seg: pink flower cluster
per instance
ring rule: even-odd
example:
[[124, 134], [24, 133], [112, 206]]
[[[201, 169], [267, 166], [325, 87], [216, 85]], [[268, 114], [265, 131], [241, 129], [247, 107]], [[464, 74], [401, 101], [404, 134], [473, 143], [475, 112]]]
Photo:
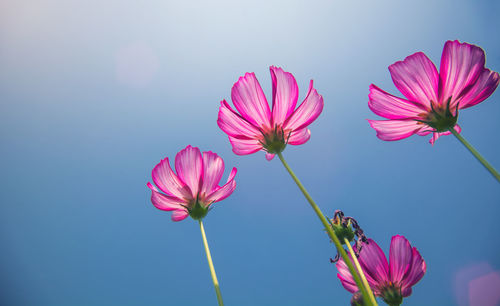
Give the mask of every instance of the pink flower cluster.
[[[418, 52], [388, 67], [393, 81], [404, 98], [392, 95], [372, 84], [370, 88], [368, 107], [385, 120], [367, 120], [372, 128], [376, 130], [378, 138], [388, 141], [400, 140], [415, 134], [423, 136], [432, 133], [432, 145], [440, 136], [462, 131], [457, 123], [458, 111], [476, 105], [489, 97], [498, 86], [500, 78], [498, 73], [485, 68], [485, 55], [482, 49], [473, 45], [456, 41], [447, 41], [444, 47], [439, 71], [424, 53]], [[252, 154], [258, 151], [266, 151], [266, 160], [271, 160], [277, 154], [282, 158], [281, 152], [289, 145], [302, 145], [312, 137], [308, 126], [316, 120], [323, 110], [323, 97], [314, 89], [312, 79], [303, 102], [297, 107], [299, 95], [297, 83], [293, 75], [280, 68], [271, 66], [272, 90], [272, 105], [270, 106], [254, 73], [246, 73], [232, 86], [231, 97], [235, 109], [225, 100], [221, 101], [217, 123], [221, 130], [227, 134], [234, 153], [238, 155]], [[152, 191], [151, 200], [154, 206], [161, 210], [172, 211], [172, 221], [181, 221], [189, 216], [197, 220], [203, 219], [214, 203], [223, 200], [233, 193], [236, 186], [235, 177], [237, 170], [233, 168], [226, 183], [219, 185], [224, 171], [224, 163], [221, 157], [210, 151], [201, 153], [197, 147], [188, 146], [175, 156], [175, 173], [170, 166], [168, 158], [163, 159], [152, 171], [153, 183], [146, 184]], [[363, 237], [355, 244], [355, 252], [371, 289], [375, 295], [391, 305], [399, 305], [403, 298], [411, 295], [412, 287], [426, 274], [426, 264], [419, 252], [405, 237], [398, 235], [392, 238], [388, 260], [375, 241], [366, 238], [354, 219], [348, 217], [337, 220], [336, 226], [345, 232], [343, 227], [351, 223], [356, 226], [356, 235]], [[345, 289], [359, 297], [359, 289], [343, 259], [337, 262], [338, 276]]]

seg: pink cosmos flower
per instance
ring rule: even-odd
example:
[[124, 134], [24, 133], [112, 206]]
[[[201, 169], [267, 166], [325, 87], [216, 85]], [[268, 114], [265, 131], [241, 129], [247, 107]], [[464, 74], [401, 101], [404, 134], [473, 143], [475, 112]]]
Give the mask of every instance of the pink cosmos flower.
[[234, 179], [238, 169], [233, 168], [226, 183], [222, 186], [218, 186], [224, 171], [224, 162], [218, 155], [210, 151], [201, 153], [199, 149], [188, 145], [186, 148], [177, 153], [175, 160], [175, 168], [177, 175], [172, 171], [167, 157], [154, 167], [152, 174], [153, 181], [157, 187], [148, 182], [147, 186], [151, 189], [152, 193], [151, 200], [154, 206], [160, 210], [173, 211], [171, 218], [174, 221], [180, 221], [185, 219], [188, 215], [197, 220], [201, 220], [207, 213], [212, 204], [223, 200], [232, 194], [236, 186]]
[[390, 120], [368, 120], [372, 128], [376, 129], [378, 138], [388, 141], [400, 140], [415, 134], [423, 136], [433, 132], [430, 142], [433, 145], [439, 136], [452, 134], [449, 129], [453, 128], [460, 134], [461, 128], [457, 125], [458, 109], [464, 109], [476, 105], [490, 96], [499, 84], [499, 74], [485, 68], [485, 55], [483, 50], [477, 46], [456, 41], [447, 41], [443, 50], [439, 75], [435, 66], [424, 53], [418, 52], [407, 57], [404, 61], [399, 61], [388, 67], [394, 83], [406, 99], [394, 96], [371, 84], [368, 105], [374, 113]]
[[[412, 248], [409, 242], [404, 236], [397, 235], [392, 237], [390, 248], [389, 263], [388, 263], [385, 255], [381, 249], [372, 239], [368, 239], [361, 249], [358, 259], [369, 284], [375, 296], [382, 297], [387, 304], [391, 305], [397, 305], [401, 304], [402, 298], [409, 296], [412, 292], [412, 287], [422, 278], [426, 271], [426, 264], [418, 251], [415, 247]], [[359, 291], [345, 263], [342, 259], [337, 262], [336, 266], [339, 272], [337, 275], [345, 289], [354, 294]]]
[[284, 71], [280, 68], [272, 66], [270, 68], [273, 92], [272, 97], [272, 110], [271, 110], [261, 87], [254, 73], [247, 73], [236, 82], [232, 88], [231, 96], [236, 112], [225, 100], [221, 101], [217, 124], [227, 134], [232, 145], [233, 152], [238, 155], [247, 155], [262, 150], [267, 152], [266, 156], [267, 160], [271, 160], [275, 154], [282, 152], [287, 144], [298, 145], [305, 143], [310, 139], [310, 132], [307, 126], [311, 124], [321, 113], [324, 105], [322, 96], [313, 88], [313, 83], [311, 79], [308, 92], [303, 102], [296, 108], [298, 97], [298, 87], [295, 79], [292, 74]]

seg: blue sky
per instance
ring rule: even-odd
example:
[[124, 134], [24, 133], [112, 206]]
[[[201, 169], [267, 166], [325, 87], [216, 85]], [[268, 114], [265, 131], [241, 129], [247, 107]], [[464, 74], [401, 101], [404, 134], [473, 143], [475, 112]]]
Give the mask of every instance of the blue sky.
[[[494, 1], [248, 1], [22, 1], [4, 1], [0, 5], [0, 166], [2, 170], [0, 200], [0, 300], [6, 305], [215, 305], [216, 301], [197, 223], [190, 219], [177, 223], [170, 222], [170, 214], [153, 208], [147, 186], [153, 165], [190, 144], [217, 153], [226, 160], [226, 177], [233, 166], [238, 168], [236, 192], [213, 209], [204, 222], [226, 305], [346, 305], [350, 297], [337, 280], [335, 267], [328, 260], [336, 254], [311, 209], [277, 159], [267, 163], [263, 153], [240, 157], [233, 154], [226, 136], [216, 125], [219, 101], [230, 98], [230, 88], [244, 72], [255, 72], [269, 100], [271, 89], [269, 65], [277, 65], [294, 74], [299, 86], [299, 100], [304, 98], [310, 78], [326, 101], [323, 113], [310, 128], [313, 136], [306, 145], [286, 148], [285, 157], [324, 212], [331, 215], [336, 208], [357, 219], [366, 233], [388, 251], [391, 235], [404, 234], [420, 251], [429, 269], [405, 305], [467, 305], [474, 295], [499, 291], [500, 247], [495, 243], [500, 227], [500, 186], [452, 136], [440, 138], [433, 147], [424, 136], [395, 142], [381, 142], [365, 120], [379, 118], [367, 108], [368, 86], [372, 83], [399, 96], [386, 67], [417, 51], [424, 51], [437, 65], [445, 40], [456, 39], [481, 46], [487, 54], [486, 67], [500, 72], [499, 3]], [[485, 102], [459, 113], [463, 134], [495, 167], [500, 168], [500, 92], [496, 92]], [[479, 286], [485, 278], [490, 286]]]

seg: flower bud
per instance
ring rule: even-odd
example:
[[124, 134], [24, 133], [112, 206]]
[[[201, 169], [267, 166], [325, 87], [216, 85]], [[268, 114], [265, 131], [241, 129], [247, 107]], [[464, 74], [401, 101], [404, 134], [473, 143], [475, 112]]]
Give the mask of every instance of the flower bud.
[[341, 244], [345, 244], [345, 238], [349, 241], [353, 241], [355, 235], [350, 225], [350, 221], [348, 224], [339, 223], [335, 223], [335, 219], [333, 219], [332, 225], [331, 225], [336, 235], [339, 239], [341, 243]]
[[343, 211], [337, 210], [334, 215], [334, 218], [330, 220], [331, 226], [339, 240], [341, 244], [345, 245], [345, 238], [350, 242], [354, 240], [355, 233], [351, 226], [351, 218], [347, 217], [344, 217]]

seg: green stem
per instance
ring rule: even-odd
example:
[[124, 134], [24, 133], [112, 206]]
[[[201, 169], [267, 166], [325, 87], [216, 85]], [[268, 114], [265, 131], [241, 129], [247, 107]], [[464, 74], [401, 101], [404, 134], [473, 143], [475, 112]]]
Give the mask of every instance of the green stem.
[[199, 223], [201, 232], [208, 263], [210, 270], [212, 279], [215, 289], [219, 306], [224, 306], [221, 293], [219, 286], [219, 285], [214, 267], [211, 256], [203, 225], [203, 224], [200, 218]]
[[483, 157], [481, 155], [473, 146], [469, 143], [458, 133], [452, 128], [448, 130], [465, 146], [488, 171], [500, 182], [500, 175], [498, 171]]
[[363, 284], [367, 290], [371, 301], [374, 305], [376, 305], [376, 301], [372, 291], [371, 288], [368, 283], [365, 275], [363, 271], [355, 253], [350, 244], [349, 240], [346, 238], [344, 238], [344, 241], [347, 246], [351, 256], [360, 276], [363, 283]]
[[317, 205], [313, 200], [305, 188], [291, 169], [285, 160], [282, 154], [280, 153], [277, 154], [284, 166], [303, 194], [319, 218], [321, 222], [325, 228], [328, 234], [334, 243], [337, 249], [344, 261], [347, 265], [351, 274], [352, 275], [357, 286], [360, 290], [363, 296], [366, 305], [376, 305], [378, 304], [373, 304], [367, 290], [363, 285], [352, 263], [341, 244], [339, 240], [326, 218]]

